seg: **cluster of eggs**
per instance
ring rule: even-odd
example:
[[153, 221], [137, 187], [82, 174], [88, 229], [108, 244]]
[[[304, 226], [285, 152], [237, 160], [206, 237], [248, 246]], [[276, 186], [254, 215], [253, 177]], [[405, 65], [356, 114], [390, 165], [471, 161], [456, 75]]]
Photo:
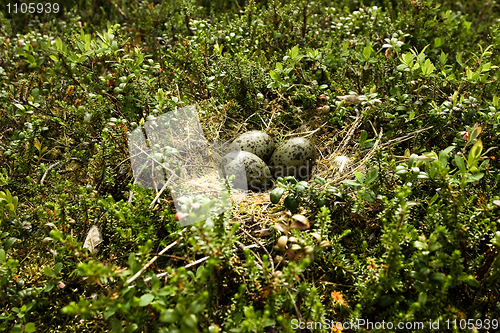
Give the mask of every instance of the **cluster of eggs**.
[[233, 187], [240, 189], [249, 189], [254, 191], [267, 190], [272, 186], [272, 178], [292, 176], [300, 180], [307, 179], [311, 174], [316, 155], [316, 150], [310, 141], [302, 137], [293, 138], [286, 141], [277, 147], [273, 138], [261, 131], [251, 131], [241, 135], [232, 142], [233, 150], [224, 156], [220, 164], [219, 171], [220, 175], [225, 178], [234, 174]]

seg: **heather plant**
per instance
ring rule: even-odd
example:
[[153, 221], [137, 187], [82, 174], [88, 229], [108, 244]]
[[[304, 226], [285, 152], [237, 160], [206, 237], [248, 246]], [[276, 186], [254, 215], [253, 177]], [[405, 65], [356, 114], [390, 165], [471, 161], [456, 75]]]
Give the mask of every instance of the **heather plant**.
[[[497, 331], [500, 312], [500, 212], [498, 157], [500, 118], [498, 89], [500, 34], [498, 3], [491, 1], [460, 2], [440, 1], [203, 1], [80, 1], [60, 5], [59, 13], [9, 13], [7, 3], [0, 4], [0, 320], [0, 331], [137, 332], [311, 332], [342, 329], [324, 324], [349, 321], [422, 322], [427, 326], [413, 331], [430, 332], [430, 322], [449, 323], [449, 331]], [[176, 211], [170, 186], [144, 189], [133, 174], [128, 143], [130, 133], [174, 110], [196, 104], [203, 132], [209, 142], [230, 141], [246, 130], [263, 130], [281, 141], [292, 136], [307, 136], [319, 148], [318, 176], [299, 181], [292, 177], [275, 179], [272, 191], [223, 200], [230, 209], [210, 215], [214, 202], [189, 192], [181, 200], [187, 211], [207, 218], [197, 223], [181, 227], [183, 215]], [[101, 237], [89, 246], [88, 234], [97, 229]], [[358, 331], [378, 331], [365, 325]]]

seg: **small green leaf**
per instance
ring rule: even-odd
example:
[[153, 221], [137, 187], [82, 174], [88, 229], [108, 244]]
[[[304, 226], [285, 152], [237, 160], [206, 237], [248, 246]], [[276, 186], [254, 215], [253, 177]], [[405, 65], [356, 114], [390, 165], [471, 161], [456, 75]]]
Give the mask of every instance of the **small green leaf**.
[[472, 182], [476, 182], [480, 180], [484, 175], [484, 173], [478, 173], [474, 174], [468, 174], [467, 177], [466, 182], [468, 183]]
[[355, 172], [354, 174], [356, 178], [360, 183], [364, 183], [365, 176], [361, 173], [359, 172]]
[[316, 177], [314, 181], [318, 184], [321, 185], [325, 185], [325, 183], [326, 183], [324, 179], [319, 177]]
[[411, 64], [414, 57], [413, 54], [412, 54], [408, 52], [409, 53], [405, 53], [402, 58], [403, 62], [407, 65], [410, 66], [410, 64]]
[[420, 250], [425, 250], [427, 249], [427, 245], [424, 243], [419, 241], [415, 241], [414, 244], [415, 247]]
[[116, 307], [112, 307], [112, 308], [104, 313], [104, 319], [106, 320], [110, 317], [115, 314], [116, 310]]
[[270, 194], [270, 199], [273, 204], [277, 204], [280, 200], [284, 192], [284, 188], [274, 188]]
[[423, 291], [419, 293], [418, 302], [422, 305], [420, 306], [424, 306], [427, 301], [427, 293]]
[[6, 203], [5, 208], [13, 212], [15, 212], [15, 208], [13, 204], [11, 203], [8, 204], [7, 205]]
[[468, 157], [468, 165], [469, 167], [476, 166], [478, 160], [481, 155], [483, 148], [483, 147], [481, 139], [478, 139], [471, 149], [470, 149]]
[[137, 265], [135, 264], [137, 263], [135, 257], [135, 253], [131, 252], [129, 255], [128, 261], [128, 265], [132, 268]]
[[369, 189], [367, 189], [363, 191], [363, 199], [367, 201], [368, 202], [374, 202], [376, 198], [376, 194], [371, 190]]
[[193, 314], [188, 314], [183, 317], [183, 323], [187, 326], [193, 329], [196, 328], [197, 323], [197, 319], [195, 315]]
[[26, 110], [24, 106], [21, 104], [17, 103], [13, 104], [19, 109], [23, 111]]
[[497, 231], [495, 234], [494, 238], [492, 240], [492, 244], [500, 248], [500, 231]]
[[434, 272], [428, 277], [432, 280], [439, 282], [444, 282], [445, 278], [446, 280], [446, 275], [442, 273], [438, 272]]
[[184, 315], [186, 313], [186, 309], [185, 305], [181, 303], [177, 303], [175, 309], [180, 315]]
[[31, 64], [36, 64], [35, 57], [34, 59], [33, 55], [27, 54], [26, 57], [27, 61]]
[[56, 39], [56, 49], [58, 50], [62, 50], [63, 46], [63, 44], [62, 40], [58, 37]]
[[162, 312], [160, 316], [160, 321], [170, 323], [174, 323], [179, 321], [180, 317], [178, 313], [173, 309], [167, 309]]
[[270, 73], [271, 78], [275, 81], [281, 81], [279, 74], [278, 74], [273, 70], [271, 70]]
[[429, 251], [435, 251], [442, 247], [441, 243], [437, 242], [435, 242], [435, 243], [429, 246]]
[[194, 301], [190, 306], [191, 312], [195, 314], [200, 312], [205, 308], [205, 304], [202, 304], [204, 303], [198, 301]]
[[58, 264], [57, 262], [54, 268], [54, 275], [55, 275], [59, 274], [62, 269], [63, 265], [62, 262], [58, 262]]
[[437, 48], [441, 46], [443, 44], [442, 39], [441, 37], [436, 37], [434, 40], [434, 47]]
[[450, 146], [445, 149], [439, 152], [439, 161], [443, 167], [446, 167], [449, 153], [456, 147], [454, 146]]
[[264, 323], [264, 327], [272, 326], [276, 324], [276, 321], [272, 319], [268, 318], [266, 319], [265, 319]]
[[365, 181], [365, 185], [366, 183], [367, 185], [371, 183], [377, 178], [378, 174], [378, 169], [371, 169], [368, 173]]
[[296, 192], [297, 196], [302, 196], [306, 194], [306, 188], [308, 187], [306, 187], [301, 184], [297, 184], [296, 187]]
[[134, 323], [131, 323], [133, 324], [129, 324], [124, 330], [124, 333], [130, 333], [134, 332], [138, 329], [138, 325]]
[[35, 323], [31, 322], [30, 322], [25, 325], [25, 331], [28, 333], [35, 332], [36, 330], [36, 328]]
[[2, 249], [4, 248], [0, 249], [0, 265], [4, 263], [6, 259], [6, 254], [4, 249]]
[[426, 76], [430, 74], [434, 71], [435, 67], [430, 60], [431, 59], [426, 59], [426, 60], [422, 66], [422, 74]]
[[368, 134], [366, 130], [361, 130], [360, 137], [360, 145], [364, 143], [368, 137]]
[[442, 50], [441, 53], [439, 60], [441, 64], [441, 65], [445, 65], [445, 64], [447, 60], [447, 56]]
[[465, 175], [466, 171], [465, 162], [462, 156], [458, 155], [455, 155], [454, 158], [457, 165], [459, 169], [461, 174], [464, 175]]
[[24, 331], [22, 327], [18, 325], [14, 326], [10, 331], [10, 333], [24, 333]]
[[469, 275], [464, 278], [463, 277], [463, 281], [467, 284], [472, 287], [478, 288], [480, 287], [480, 283], [471, 275]]
[[143, 307], [149, 305], [154, 299], [154, 295], [150, 294], [145, 294], [140, 297], [140, 299], [139, 306]]
[[482, 130], [482, 128], [480, 127], [474, 127], [469, 136], [469, 140], [468, 141], [470, 142], [476, 139], [480, 134]]
[[348, 186], [350, 186], [356, 189], [357, 188], [361, 187], [363, 185], [358, 182], [354, 180], [344, 180], [343, 183], [344, 184]]
[[17, 240], [16, 238], [12, 237], [10, 238], [6, 241], [5, 242], [3, 246], [5, 250], [6, 251], [10, 249]]
[[405, 64], [401, 64], [397, 66], [397, 70], [400, 71], [408, 71], [411, 69]]
[[293, 212], [294, 211], [297, 209], [300, 203], [300, 199], [294, 196], [290, 195], [288, 195], [285, 199], [284, 204], [286, 208]]
[[288, 182], [293, 185], [297, 184], [299, 182], [295, 179], [296, 178], [292, 176], [288, 176], [284, 178], [284, 181]]
[[44, 269], [44, 274], [50, 277], [53, 277], [54, 275], [53, 271], [52, 270], [49, 266], [44, 266], [43, 271]]
[[112, 332], [121, 332], [122, 330], [122, 325], [118, 319], [116, 318], [114, 318], [111, 322]]
[[363, 53], [363, 57], [366, 62], [371, 56], [373, 49], [371, 45], [368, 45], [364, 48]]
[[408, 275], [414, 279], [421, 281], [425, 281], [426, 280], [426, 276], [423, 273], [419, 272], [413, 271]]
[[44, 289], [45, 292], [50, 292], [54, 287], [55, 286], [54, 281], [53, 279], [50, 279], [46, 285]]

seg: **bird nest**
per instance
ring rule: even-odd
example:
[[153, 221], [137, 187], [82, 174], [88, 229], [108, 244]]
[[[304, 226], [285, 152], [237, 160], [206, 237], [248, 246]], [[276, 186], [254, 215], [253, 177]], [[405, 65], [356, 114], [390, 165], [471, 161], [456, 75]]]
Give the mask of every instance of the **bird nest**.
[[[359, 172], [364, 170], [366, 164], [374, 155], [381, 142], [383, 131], [379, 131], [371, 148], [361, 149], [359, 141], [354, 139], [355, 135], [358, 131], [362, 123], [362, 116], [358, 116], [354, 122], [349, 126], [347, 126], [333, 136], [325, 135], [316, 139], [316, 146], [319, 153], [316, 163], [312, 178], [319, 177], [325, 179], [329, 179], [330, 184], [337, 184], [346, 179], [353, 177], [355, 172]], [[342, 137], [340, 143], [338, 143], [340, 137]]]
[[[227, 133], [222, 134], [220, 125], [215, 128], [211, 127], [217, 121], [204, 122], [208, 129], [203, 130], [197, 116], [196, 108], [184, 108], [147, 124], [145, 133], [137, 132], [135, 138], [129, 141], [129, 151], [132, 157], [138, 155], [143, 158], [131, 158], [135, 176], [150, 188], [155, 189], [156, 195], [153, 205], [168, 185], [171, 191], [177, 209], [181, 210], [177, 199], [187, 197], [207, 197], [211, 199], [221, 199], [228, 183], [222, 182], [218, 171], [218, 167], [227, 151], [233, 148], [230, 143], [219, 141], [220, 137], [233, 138], [239, 135], [245, 122], [233, 130], [228, 137]], [[374, 143], [369, 147], [358, 139], [363, 116], [358, 114], [352, 123], [337, 131], [327, 127], [327, 122], [311, 131], [306, 131], [283, 133], [283, 127], [275, 125], [267, 128], [267, 132], [276, 137], [286, 137], [300, 136], [308, 138], [316, 146], [318, 153], [310, 180], [320, 177], [328, 181], [328, 185], [336, 185], [349, 178], [353, 177], [355, 172], [362, 172], [379, 147], [411, 139], [418, 131], [401, 138], [391, 140], [382, 145], [381, 141], [383, 134], [382, 130], [377, 131], [373, 129], [377, 136], [370, 141]], [[232, 203], [250, 202], [261, 204], [268, 209], [268, 193], [256, 193], [251, 196], [247, 193], [232, 191]], [[155, 150], [154, 142], [158, 142], [161, 149]], [[162, 147], [175, 147], [173, 151]], [[170, 125], [162, 129], [163, 123]], [[142, 173], [145, 168], [147, 177]]]

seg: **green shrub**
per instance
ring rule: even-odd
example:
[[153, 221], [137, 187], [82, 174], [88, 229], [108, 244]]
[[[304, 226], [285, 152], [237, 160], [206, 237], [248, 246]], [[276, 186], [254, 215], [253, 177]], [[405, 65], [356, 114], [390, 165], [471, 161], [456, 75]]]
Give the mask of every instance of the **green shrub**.
[[[498, 89], [500, 34], [498, 3], [490, 1], [461, 2], [439, 1], [232, 1], [169, 1], [159, 2], [116, 0], [101, 3], [82, 0], [62, 6], [58, 15], [6, 14], [6, 4], [0, 5], [0, 215], [0, 330], [13, 332], [64, 331], [261, 332], [293, 332], [298, 324], [365, 319], [390, 322], [475, 321], [499, 317], [500, 257], [498, 144], [500, 118]], [[183, 229], [176, 219], [168, 188], [155, 200], [159, 190], [144, 189], [134, 182], [127, 142], [129, 133], [175, 108], [197, 103], [203, 129], [208, 140], [230, 140], [246, 129], [264, 130], [280, 139], [289, 134], [314, 131], [314, 141], [326, 156], [331, 154], [355, 119], [362, 123], [345, 147], [353, 161], [373, 147], [381, 129], [383, 136], [371, 160], [341, 184], [322, 177], [299, 182], [292, 178], [278, 179], [268, 201], [246, 204]], [[102, 233], [102, 242], [92, 252], [82, 246], [94, 224]], [[358, 94], [356, 103], [337, 96]]]

